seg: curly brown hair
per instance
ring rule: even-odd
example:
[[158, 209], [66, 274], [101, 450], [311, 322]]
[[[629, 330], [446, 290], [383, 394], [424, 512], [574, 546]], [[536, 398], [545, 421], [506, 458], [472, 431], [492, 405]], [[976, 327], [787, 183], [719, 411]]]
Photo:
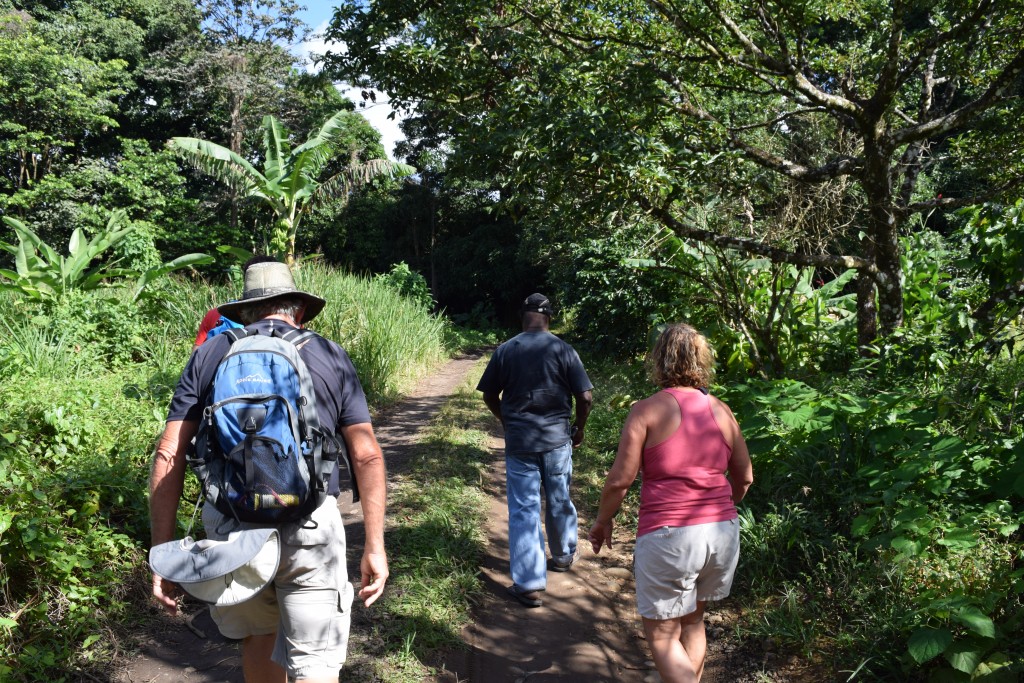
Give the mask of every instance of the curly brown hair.
[[660, 388], [681, 387], [707, 388], [714, 377], [714, 363], [713, 352], [706, 338], [692, 326], [680, 323], [667, 326], [659, 336], [653, 348], [648, 354], [646, 360], [647, 369], [653, 382]]

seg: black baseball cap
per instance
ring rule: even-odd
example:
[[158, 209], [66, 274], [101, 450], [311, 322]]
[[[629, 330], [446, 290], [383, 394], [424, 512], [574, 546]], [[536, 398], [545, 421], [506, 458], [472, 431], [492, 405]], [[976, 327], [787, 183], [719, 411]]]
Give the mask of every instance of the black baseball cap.
[[521, 313], [532, 312], [536, 312], [541, 313], [550, 317], [553, 313], [553, 308], [548, 298], [541, 294], [535, 293], [528, 296], [523, 302], [521, 309]]

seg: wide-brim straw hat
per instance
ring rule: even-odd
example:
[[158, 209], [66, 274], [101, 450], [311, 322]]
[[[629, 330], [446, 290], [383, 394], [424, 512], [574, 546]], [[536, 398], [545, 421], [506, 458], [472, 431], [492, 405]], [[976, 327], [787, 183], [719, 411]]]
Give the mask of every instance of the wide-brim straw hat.
[[153, 546], [149, 554], [149, 564], [154, 573], [177, 584], [190, 595], [204, 602], [221, 607], [239, 604], [255, 596], [274, 579], [280, 563], [280, 543], [278, 531], [272, 528], [256, 528], [231, 532], [225, 541], [205, 540], [195, 541], [190, 537]]
[[251, 265], [245, 272], [243, 293], [241, 299], [220, 305], [217, 309], [220, 314], [232, 320], [240, 321], [240, 311], [252, 305], [282, 297], [297, 298], [305, 304], [305, 311], [301, 322], [309, 322], [324, 309], [326, 301], [319, 297], [297, 289], [295, 285], [291, 270], [288, 265], [280, 262], [265, 262]]

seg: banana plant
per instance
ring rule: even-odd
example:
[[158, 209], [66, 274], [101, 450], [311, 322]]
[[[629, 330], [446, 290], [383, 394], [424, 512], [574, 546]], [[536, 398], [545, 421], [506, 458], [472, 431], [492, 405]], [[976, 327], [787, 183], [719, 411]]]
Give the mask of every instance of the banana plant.
[[295, 148], [291, 147], [288, 132], [276, 118], [267, 115], [263, 120], [264, 143], [262, 172], [245, 158], [227, 148], [207, 140], [185, 137], [172, 138], [167, 144], [194, 167], [224, 184], [244, 198], [266, 204], [274, 214], [274, 222], [271, 232], [271, 250], [284, 257], [289, 264], [294, 264], [296, 256], [296, 237], [303, 217], [310, 210], [329, 201], [346, 200], [353, 190], [380, 176], [403, 177], [415, 172], [414, 167], [384, 159], [375, 159], [365, 162], [352, 161], [343, 169], [324, 179], [320, 178], [331, 161], [346, 151], [341, 146], [350, 112], [339, 111], [327, 120], [317, 133]]
[[31, 299], [42, 301], [54, 299], [71, 290], [91, 290], [124, 285], [126, 280], [134, 278], [133, 301], [145, 296], [147, 286], [155, 280], [175, 270], [194, 265], [212, 263], [213, 257], [198, 253], [188, 254], [143, 272], [133, 269], [118, 267], [117, 261], [97, 261], [134, 230], [134, 226], [126, 225], [126, 214], [122, 211], [113, 211], [105, 228], [91, 239], [87, 239], [81, 229], [76, 229], [70, 238], [67, 255], [60, 254], [20, 221], [9, 217], [3, 217], [3, 221], [14, 231], [18, 238], [17, 246], [0, 240], [0, 248], [14, 255], [15, 270], [0, 269], [0, 290], [16, 291]]

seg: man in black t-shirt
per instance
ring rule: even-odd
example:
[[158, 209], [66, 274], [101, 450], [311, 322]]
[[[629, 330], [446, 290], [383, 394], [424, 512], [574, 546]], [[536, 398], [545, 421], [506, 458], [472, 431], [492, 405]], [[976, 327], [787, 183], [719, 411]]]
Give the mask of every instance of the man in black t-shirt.
[[[489, 409], [502, 423], [505, 433], [506, 467], [510, 564], [513, 583], [508, 589], [509, 594], [525, 606], [534, 607], [543, 604], [538, 593], [546, 588], [546, 570], [567, 571], [576, 560], [578, 535], [576, 510], [571, 500], [572, 449], [582, 443], [592, 402], [592, 385], [575, 350], [548, 330], [552, 309], [550, 301], [541, 294], [532, 294], [524, 302], [522, 308], [522, 333], [502, 344], [492, 356], [477, 387]], [[547, 563], [540, 520], [542, 488], [545, 496], [545, 528], [552, 558]], [[575, 399], [575, 420], [571, 422]]]
[[[339, 490], [336, 469], [325, 501], [306, 520], [278, 527], [281, 540], [281, 560], [275, 579], [255, 597], [233, 606], [210, 606], [211, 614], [224, 636], [242, 640], [242, 662], [246, 683], [295, 680], [299, 683], [336, 682], [346, 654], [353, 591], [348, 581], [344, 529], [336, 499]], [[348, 354], [334, 342], [315, 336], [298, 350], [313, 379], [317, 410], [322, 426], [333, 428], [346, 442], [359, 487], [366, 539], [362, 560], [360, 597], [368, 607], [381, 596], [389, 573], [383, 537], [386, 490], [384, 460], [372, 428], [364, 393]], [[218, 364], [228, 351], [232, 340], [220, 334], [196, 349], [183, 372], [171, 403], [167, 423], [154, 455], [150, 484], [152, 543], [157, 545], [174, 539], [177, 510], [186, 472], [186, 448], [196, 433]], [[242, 299], [217, 307], [221, 314], [244, 323], [251, 330], [268, 334], [273, 327], [296, 328], [315, 317], [326, 303], [323, 299], [296, 289], [288, 266], [277, 261], [252, 265], [246, 272]], [[223, 541], [232, 526], [213, 505], [205, 505], [202, 518], [209, 538]], [[177, 585], [153, 574], [153, 595], [171, 614], [177, 613]]]

